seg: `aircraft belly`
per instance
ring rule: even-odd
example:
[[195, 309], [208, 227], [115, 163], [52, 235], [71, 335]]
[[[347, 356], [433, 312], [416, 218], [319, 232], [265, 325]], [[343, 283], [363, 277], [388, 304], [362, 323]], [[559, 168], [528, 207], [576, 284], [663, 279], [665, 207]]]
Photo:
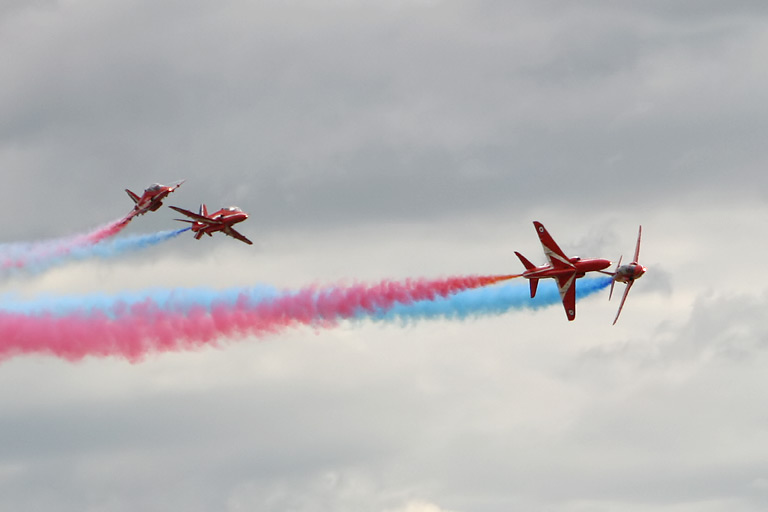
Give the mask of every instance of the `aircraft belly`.
[[523, 273], [523, 275], [528, 278], [558, 278], [562, 276], [571, 276], [574, 272], [574, 268], [548, 268], [536, 271]]

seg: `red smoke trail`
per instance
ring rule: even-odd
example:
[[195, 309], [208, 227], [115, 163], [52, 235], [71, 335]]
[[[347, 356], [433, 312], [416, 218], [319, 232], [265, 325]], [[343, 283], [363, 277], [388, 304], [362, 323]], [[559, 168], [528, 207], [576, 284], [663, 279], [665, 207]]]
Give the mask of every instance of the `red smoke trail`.
[[119, 220], [110, 223], [103, 227], [83, 236], [80, 240], [82, 240], [82, 245], [93, 245], [105, 239], [116, 235], [128, 225], [132, 219], [132, 216], [129, 215]]
[[361, 313], [373, 313], [388, 309], [395, 305], [446, 297], [458, 292], [484, 286], [508, 279], [513, 276], [471, 276], [431, 280], [412, 279], [401, 282], [386, 281], [373, 285], [360, 284], [320, 288], [310, 287], [294, 292], [287, 292], [275, 298], [253, 303], [244, 292], [234, 305], [214, 300], [211, 307], [193, 306], [185, 312], [164, 308], [151, 299], [135, 304], [114, 303], [109, 311], [99, 310], [58, 316], [51, 312], [42, 314], [0, 313], [0, 359], [20, 354], [44, 353], [76, 361], [86, 356], [121, 356], [135, 362], [149, 353], [191, 349], [216, 342], [219, 338], [237, 335], [259, 335], [274, 334], [292, 326], [307, 325], [318, 327], [331, 327], [341, 320], [352, 318]]

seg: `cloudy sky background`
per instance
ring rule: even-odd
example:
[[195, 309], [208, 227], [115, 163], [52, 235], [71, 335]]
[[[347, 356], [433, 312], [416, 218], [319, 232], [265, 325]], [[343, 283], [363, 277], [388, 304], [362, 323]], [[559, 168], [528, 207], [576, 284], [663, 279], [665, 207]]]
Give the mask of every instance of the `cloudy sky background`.
[[[5, 1], [0, 4], [0, 157], [3, 242], [66, 236], [120, 217], [132, 207], [123, 188], [139, 191], [155, 181], [188, 180], [167, 202], [183, 207], [239, 205], [253, 216], [241, 228], [256, 244], [252, 248], [221, 237], [195, 242], [190, 236], [117, 261], [76, 263], [39, 276], [6, 280], [1, 291], [25, 294], [107, 292], [156, 286], [243, 286], [264, 283], [287, 287], [352, 280], [518, 272], [517, 249], [536, 262], [545, 261], [530, 221], [541, 220], [568, 254], [614, 259], [631, 257], [639, 223], [645, 228], [641, 260], [650, 270], [634, 288], [619, 324], [610, 326], [618, 303], [607, 302], [607, 292], [579, 302], [577, 322], [567, 323], [561, 307], [469, 320], [392, 325], [360, 322], [325, 331], [299, 329], [265, 339], [222, 339], [219, 348], [151, 356], [137, 365], [113, 358], [66, 362], [38, 355], [0, 363], [0, 510], [411, 512], [763, 511], [768, 505], [768, 299], [761, 255], [766, 253], [768, 93], [768, 8], [764, 2], [729, 2], [367, 1]], [[175, 213], [165, 208], [130, 224], [130, 235], [171, 228]]]

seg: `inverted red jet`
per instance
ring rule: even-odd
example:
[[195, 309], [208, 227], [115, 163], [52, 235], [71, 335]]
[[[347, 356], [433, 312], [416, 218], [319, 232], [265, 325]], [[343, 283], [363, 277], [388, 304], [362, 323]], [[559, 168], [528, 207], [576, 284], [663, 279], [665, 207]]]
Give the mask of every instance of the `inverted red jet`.
[[128, 214], [129, 220], [135, 216], [142, 215], [148, 211], [157, 211], [162, 205], [162, 201], [171, 193], [183, 184], [185, 179], [172, 186], [166, 186], [156, 183], [145, 189], [142, 195], [140, 196], [126, 188], [126, 192], [135, 204], [133, 211]]
[[611, 262], [605, 259], [584, 259], [577, 257], [567, 257], [540, 222], [534, 221], [533, 223], [542, 245], [545, 254], [549, 261], [549, 265], [537, 267], [517, 251], [515, 253], [527, 270], [520, 275], [530, 280], [530, 292], [531, 298], [535, 297], [539, 279], [544, 278], [555, 278], [568, 320], [572, 322], [575, 318], [575, 306], [576, 302], [575, 287], [575, 280], [582, 277], [588, 272], [601, 271], [610, 266]]
[[239, 208], [234, 206], [227, 208], [223, 208], [209, 215], [206, 205], [202, 203], [198, 214], [175, 206], [169, 206], [174, 210], [183, 214], [193, 220], [181, 219], [175, 219], [179, 221], [191, 223], [191, 230], [195, 233], [194, 237], [199, 240], [204, 234], [211, 236], [215, 232], [222, 232], [247, 244], [252, 245], [251, 241], [232, 227], [234, 225], [247, 219], [248, 215]]
[[634, 256], [632, 262], [626, 265], [621, 266], [621, 256], [616, 270], [613, 274], [613, 280], [610, 291], [609, 300], [612, 296], [614, 286], [616, 282], [626, 283], [626, 286], [617, 314], [613, 323], [615, 325], [621, 312], [628, 294], [635, 280], [641, 277], [648, 269], [638, 263], [642, 229], [640, 225]]

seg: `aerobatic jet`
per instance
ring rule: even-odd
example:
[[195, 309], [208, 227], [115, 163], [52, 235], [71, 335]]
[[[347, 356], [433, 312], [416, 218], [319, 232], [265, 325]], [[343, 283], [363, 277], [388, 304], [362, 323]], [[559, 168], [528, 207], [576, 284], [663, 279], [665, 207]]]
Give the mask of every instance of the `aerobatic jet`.
[[183, 184], [185, 180], [182, 180], [171, 186], [166, 186], [156, 183], [145, 189], [141, 196], [127, 189], [124, 190], [135, 203], [133, 211], [130, 212], [127, 218], [130, 219], [135, 216], [142, 215], [149, 211], [156, 211], [162, 206], [162, 202], [169, 194], [173, 192]]
[[617, 282], [626, 283], [626, 287], [616, 316], [613, 323], [615, 326], [621, 312], [628, 294], [635, 280], [641, 277], [648, 269], [638, 263], [642, 229], [640, 225], [633, 261], [629, 264], [621, 265], [621, 256], [618, 263], [616, 271], [612, 274], [613, 278], [609, 295], [609, 300], [611, 299], [615, 283]]
[[526, 269], [520, 276], [529, 279], [531, 298], [535, 297], [539, 279], [544, 278], [552, 278], [556, 281], [568, 320], [572, 322], [575, 318], [576, 309], [575, 280], [582, 277], [588, 272], [599, 272], [610, 266], [611, 262], [605, 259], [584, 259], [577, 257], [567, 257], [540, 222], [534, 221], [533, 223], [545, 253], [549, 261], [549, 265], [535, 266], [519, 252], [515, 252]]
[[191, 230], [195, 233], [194, 237], [199, 240], [204, 234], [211, 236], [215, 232], [222, 232], [247, 244], [252, 245], [251, 241], [232, 227], [235, 224], [243, 221], [247, 219], [248, 215], [239, 208], [234, 206], [227, 208], [223, 208], [209, 215], [206, 205], [202, 204], [197, 214], [188, 210], [173, 206], [169, 206], [176, 211], [183, 214], [193, 220], [181, 219], [175, 219], [182, 222], [187, 222], [191, 224]]

